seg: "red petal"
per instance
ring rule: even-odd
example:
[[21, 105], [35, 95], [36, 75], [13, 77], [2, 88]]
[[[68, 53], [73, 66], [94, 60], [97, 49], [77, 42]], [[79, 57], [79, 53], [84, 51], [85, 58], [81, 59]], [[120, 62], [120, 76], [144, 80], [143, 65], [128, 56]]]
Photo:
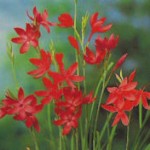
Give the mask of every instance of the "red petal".
[[19, 90], [18, 95], [18, 99], [21, 100], [24, 98], [24, 92], [22, 86]]
[[107, 89], [109, 93], [111, 93], [115, 92], [118, 88], [116, 87], [108, 87]]
[[142, 100], [143, 106], [144, 108], [150, 110], [150, 105], [149, 107], [148, 102], [145, 96], [142, 96]]
[[70, 77], [70, 79], [76, 82], [80, 82], [84, 80], [85, 78], [86, 77], [75, 75], [74, 75]]
[[59, 26], [62, 27], [72, 27], [74, 24], [74, 22], [71, 15], [67, 13], [65, 13], [61, 14], [58, 18], [58, 19], [60, 22]]
[[129, 78], [129, 82], [132, 82], [133, 81], [136, 74], [136, 70], [135, 70], [130, 74]]
[[43, 105], [47, 105], [48, 104], [52, 101], [53, 97], [49, 95], [48, 97], [43, 98], [41, 102], [42, 102]]
[[36, 39], [34, 39], [30, 41], [30, 43], [33, 47], [37, 47], [38, 45], [38, 40]]
[[94, 13], [90, 18], [90, 24], [91, 26], [97, 21], [99, 13], [98, 15], [98, 12]]
[[36, 117], [34, 117], [33, 124], [33, 125], [37, 132], [41, 131], [40, 130], [40, 127], [38, 121]]
[[77, 128], [78, 127], [78, 123], [77, 120], [74, 120], [71, 124], [72, 127]]
[[46, 23], [48, 22], [44, 23], [41, 23], [42, 26], [43, 24], [43, 26], [47, 31], [49, 34], [50, 30], [49, 24]]
[[113, 24], [110, 24], [99, 28], [98, 31], [99, 32], [106, 32], [111, 29], [112, 25]]
[[29, 103], [36, 104], [37, 101], [35, 96], [33, 95], [28, 95], [24, 100], [25, 105], [26, 104]]
[[64, 67], [63, 60], [64, 54], [62, 53], [57, 53], [55, 56], [55, 58], [59, 66], [60, 72], [64, 72]]
[[24, 29], [20, 28], [14, 28], [14, 29], [17, 33], [18, 35], [22, 36], [26, 35], [26, 33]]
[[109, 104], [115, 103], [118, 99], [118, 95], [116, 94], [110, 94], [110, 95], [107, 100], [106, 103]]
[[45, 73], [45, 70], [39, 69], [37, 70], [35, 70], [28, 72], [28, 74], [34, 76], [34, 78], [38, 78], [42, 77]]
[[129, 92], [125, 93], [124, 93], [123, 97], [128, 100], [132, 101], [136, 100], [136, 96], [135, 93]]
[[67, 71], [67, 75], [72, 75], [76, 72], [78, 65], [78, 63], [75, 63], [71, 65]]
[[119, 114], [118, 113], [115, 117], [114, 122], [113, 120], [112, 126], [115, 126], [117, 123], [118, 125], [118, 123], [120, 120], [121, 119]]
[[69, 125], [65, 125], [63, 129], [63, 135], [66, 135], [70, 133], [68, 132], [70, 132], [72, 127]]
[[110, 112], [116, 112], [116, 108], [113, 106], [104, 104], [100, 106], [102, 107], [102, 108]]
[[129, 123], [129, 119], [127, 115], [123, 112], [122, 112], [121, 116], [121, 120], [124, 125], [127, 126]]
[[30, 47], [30, 43], [29, 42], [25, 42], [21, 47], [20, 50], [21, 55], [22, 54], [26, 53], [29, 49]]
[[123, 108], [124, 111], [131, 111], [133, 109], [134, 105], [134, 103], [130, 101], [126, 100]]
[[25, 39], [22, 37], [15, 37], [17, 38], [12, 38], [11, 41], [15, 43], [20, 44], [25, 42]]
[[29, 129], [33, 124], [32, 120], [29, 116], [26, 121], [26, 125]]
[[41, 63], [42, 62], [38, 59], [40, 58], [31, 58], [29, 61], [36, 66], [39, 66]]
[[44, 77], [43, 80], [43, 82], [46, 88], [48, 89], [53, 87], [53, 84], [52, 83], [48, 78]]
[[121, 68], [121, 66], [125, 61], [128, 54], [127, 53], [122, 56], [121, 57], [117, 62], [113, 69], [113, 71], [117, 70], [120, 66]]
[[95, 64], [96, 62], [96, 57], [94, 53], [87, 47], [86, 48], [86, 55], [84, 55], [84, 58], [87, 63], [91, 64]]
[[33, 11], [34, 16], [37, 16], [39, 13], [36, 7], [37, 6], [34, 6]]
[[67, 121], [65, 121], [61, 119], [60, 120], [56, 120], [55, 119], [54, 124], [58, 126], [62, 125]]
[[121, 86], [121, 90], [126, 91], [130, 91], [136, 88], [137, 84], [137, 82], [133, 82], [129, 83], [126, 83], [128, 84], [122, 87]]
[[79, 49], [79, 45], [77, 41], [73, 36], [69, 36], [68, 39], [71, 45], [77, 50], [78, 54], [80, 53]]

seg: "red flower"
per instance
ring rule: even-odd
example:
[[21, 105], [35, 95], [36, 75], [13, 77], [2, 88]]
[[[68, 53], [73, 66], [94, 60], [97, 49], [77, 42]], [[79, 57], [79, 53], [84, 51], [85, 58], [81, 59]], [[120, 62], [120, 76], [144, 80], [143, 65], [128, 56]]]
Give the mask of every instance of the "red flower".
[[63, 94], [61, 98], [57, 101], [56, 100], [55, 107], [56, 105], [55, 110], [56, 113], [59, 117], [59, 119], [54, 121], [55, 124], [58, 125], [64, 125], [63, 133], [64, 135], [69, 133], [70, 132], [72, 128], [77, 128], [78, 126], [78, 120], [81, 115], [82, 107], [84, 104], [88, 104], [93, 102], [95, 99], [94, 97], [93, 99], [93, 94], [91, 93], [88, 95], [84, 97], [81, 91], [76, 88], [73, 89], [69, 87], [64, 87], [63, 90]]
[[[117, 114], [112, 125], [114, 126], [115, 125], [121, 120], [124, 125], [128, 125], [129, 121], [129, 120], [126, 114], [125, 115], [125, 111], [131, 111], [137, 104], [137, 90], [135, 89], [137, 85], [137, 82], [133, 82], [133, 80], [135, 76], [135, 71], [133, 71], [128, 78], [126, 76], [125, 78], [121, 80], [121, 78], [120, 78], [121, 82], [119, 86], [117, 87], [109, 87], [108, 90], [110, 94], [106, 102], [107, 103], [101, 106], [108, 111], [113, 112], [117, 112]], [[118, 77], [119, 79], [119, 76], [117, 76]]]
[[40, 127], [38, 121], [36, 117], [32, 115], [28, 115], [30, 116], [27, 116], [25, 123], [28, 128], [31, 128], [33, 126], [36, 130], [37, 131], [39, 132], [40, 131]]
[[38, 45], [38, 40], [40, 36], [40, 32], [39, 31], [34, 28], [36, 27], [29, 25], [31, 24], [26, 24], [26, 30], [25, 30], [21, 28], [14, 28], [14, 29], [17, 33], [19, 36], [19, 37], [12, 38], [12, 42], [19, 44], [23, 44], [22, 45], [20, 49], [20, 53], [22, 54], [27, 52], [30, 47], [31, 44], [33, 47], [37, 47]]
[[60, 82], [65, 81], [66, 81], [66, 82], [70, 87], [74, 88], [76, 87], [73, 82], [73, 81], [76, 82], [80, 82], [84, 80], [84, 77], [83, 76], [75, 75], [73, 74], [76, 72], [78, 65], [78, 63], [75, 63], [70, 66], [69, 69], [65, 70], [64, 67], [63, 59], [63, 55], [61, 52], [60, 54], [56, 54], [56, 56], [55, 57], [58, 64], [60, 73], [50, 71], [49, 74], [51, 76], [55, 78], [58, 77], [58, 78]]
[[33, 125], [38, 132], [40, 129], [38, 122], [35, 116], [34, 115], [38, 113], [38, 112], [42, 110], [43, 106], [43, 105], [37, 103], [36, 97], [34, 95], [30, 95], [26, 97], [25, 98], [24, 92], [22, 88], [20, 88], [18, 94], [18, 98], [13, 98], [8, 95], [6, 95], [6, 98], [2, 101], [4, 106], [2, 106], [7, 108], [7, 109], [6, 113], [9, 115], [14, 115], [14, 119], [16, 120], [25, 121], [27, 127], [31, 127]]
[[142, 90], [139, 90], [137, 96], [137, 100], [136, 104], [140, 104], [138, 103], [142, 102], [144, 108], [150, 110], [150, 105], [148, 105], [148, 100], [150, 100], [150, 92], [146, 92]]
[[89, 104], [93, 102], [95, 102], [93, 101], [97, 98], [93, 97], [93, 92], [91, 92], [83, 98], [82, 103], [83, 104]]
[[107, 49], [107, 51], [111, 51], [110, 50], [115, 48], [117, 45], [119, 40], [119, 36], [116, 36], [115, 38], [114, 34], [111, 34], [109, 38], [107, 38], [105, 37], [104, 39], [99, 36], [99, 38], [98, 36], [95, 42], [97, 50], [98, 49], [104, 49], [102, 50]]
[[60, 23], [58, 25], [59, 27], [66, 28], [73, 27], [74, 26], [74, 22], [70, 14], [66, 13], [61, 14], [58, 18], [58, 19]]
[[51, 81], [51, 80], [45, 77], [44, 79], [43, 77], [43, 81], [45, 88], [46, 86], [46, 90], [42, 90], [38, 91], [35, 92], [37, 96], [41, 96], [45, 98], [42, 99], [42, 104], [45, 104], [43, 105], [50, 103], [48, 102], [52, 102], [50, 101], [54, 99], [57, 100], [62, 96], [62, 90], [58, 89], [58, 84], [54, 82], [53, 84]]
[[86, 63], [91, 64], [100, 64], [104, 59], [106, 55], [107, 51], [104, 49], [105, 50], [101, 49], [103, 50], [99, 49], [96, 49], [96, 54], [93, 53], [92, 50], [89, 49], [89, 47], [86, 47], [86, 54], [84, 56], [84, 61], [85, 59]]
[[63, 88], [63, 95], [65, 100], [63, 102], [61, 99], [56, 102], [56, 106], [59, 108], [61, 108], [60, 110], [60, 114], [62, 111], [68, 110], [66, 111], [74, 112], [80, 107], [81, 107], [83, 101], [82, 92], [77, 89], [73, 89], [73, 91], [70, 87], [67, 87]]
[[125, 101], [127, 100], [131, 101], [135, 101], [136, 99], [136, 91], [135, 89], [137, 85], [137, 82], [130, 82], [127, 78], [127, 77], [122, 80], [120, 85], [118, 86], [120, 87], [112, 87], [108, 88], [108, 90], [110, 94], [106, 102], [106, 104], [115, 104], [117, 107], [122, 108], [124, 104]]
[[61, 117], [59, 119], [54, 121], [54, 124], [58, 126], [64, 125], [62, 126], [64, 126], [63, 131], [63, 135], [65, 135], [69, 134], [72, 128], [77, 128], [78, 126], [78, 119], [79, 119], [81, 115], [81, 111], [79, 111], [76, 113], [71, 112], [67, 111], [68, 112], [62, 113], [58, 116]]
[[31, 63], [38, 67], [37, 69], [29, 72], [27, 73], [35, 77], [36, 78], [38, 78], [42, 76], [49, 70], [51, 62], [51, 57], [50, 53], [45, 51], [43, 49], [40, 51], [41, 57], [42, 58], [31, 58], [30, 61]]
[[69, 36], [68, 39], [71, 45], [76, 49], [78, 54], [80, 53], [80, 50], [78, 42], [73, 36]]
[[113, 106], [109, 105], [111, 106], [107, 105], [102, 105], [103, 108], [108, 111], [113, 112], [111, 113], [117, 112], [117, 115], [116, 115], [114, 120], [112, 124], [112, 126], [116, 126], [114, 125], [119, 124], [117, 123], [121, 120], [124, 125], [127, 126], [129, 123], [129, 119], [125, 112], [124, 113], [124, 108], [120, 109], [116, 108], [118, 107]]
[[111, 29], [112, 25], [113, 24], [111, 24], [104, 26], [103, 25], [106, 19], [107, 18], [104, 18], [98, 19], [98, 12], [97, 12], [93, 14], [90, 19], [90, 24], [92, 29], [89, 37], [88, 41], [90, 41], [93, 35], [94, 34], [98, 32], [105, 32]]
[[38, 12], [37, 8], [35, 6], [33, 9], [33, 15], [35, 16], [31, 17], [27, 12], [28, 17], [32, 20], [37, 28], [38, 30], [41, 24], [47, 31], [48, 32], [50, 32], [50, 26], [55, 26], [56, 24], [57, 23], [53, 23], [47, 20], [48, 18], [48, 14], [47, 10], [43, 10], [45, 11], [42, 13]]

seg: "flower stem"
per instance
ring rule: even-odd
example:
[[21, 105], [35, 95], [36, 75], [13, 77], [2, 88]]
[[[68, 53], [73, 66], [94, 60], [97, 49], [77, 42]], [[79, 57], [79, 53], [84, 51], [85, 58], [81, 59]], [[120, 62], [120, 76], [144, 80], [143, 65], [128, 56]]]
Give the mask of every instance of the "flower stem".
[[144, 146], [145, 142], [149, 139], [150, 135], [150, 131], [149, 129], [148, 133], [145, 134], [144, 137], [139, 146], [139, 150], [141, 150]]
[[75, 145], [74, 144], [74, 134], [72, 134], [71, 139], [71, 150], [74, 150]]
[[117, 126], [117, 125], [113, 127], [109, 138], [106, 150], [111, 150], [112, 148], [112, 143], [115, 133]]
[[142, 127], [142, 103], [140, 99], [139, 108], [139, 125], [141, 129]]
[[60, 129], [59, 132], [59, 150], [63, 150], [62, 147], [62, 140], [61, 129], [59, 128]]
[[18, 91], [19, 87], [19, 83], [17, 79], [15, 68], [15, 65], [12, 63], [11, 67], [12, 65], [12, 72], [14, 81], [16, 85], [16, 88]]
[[79, 130], [77, 128], [75, 133], [76, 141], [76, 150], [80, 149], [79, 148]]
[[47, 110], [48, 123], [48, 127], [51, 134], [53, 133], [52, 130], [53, 132], [51, 122], [52, 121], [51, 118], [51, 105], [53, 103], [50, 103], [49, 105], [48, 103]]
[[[78, 32], [77, 31], [76, 26], [77, 22], [76, 24], [77, 20], [76, 22], [77, 18], [77, 0], [74, 0], [74, 28], [73, 26], [74, 32], [74, 36], [78, 38], [79, 40], [80, 38], [80, 36]], [[79, 64], [79, 60], [78, 53], [79, 52], [75, 51], [75, 57], [77, 64], [78, 62], [77, 75], [81, 74], [80, 73], [80, 70], [79, 67], [80, 69]], [[80, 89], [80, 85], [78, 82], [77, 86], [78, 84], [78, 89]]]
[[[127, 130], [127, 137], [126, 146], [126, 150], [129, 150], [129, 135], [130, 129], [130, 125], [128, 125]], [[131, 111], [129, 115], [129, 121], [131, 118]]]
[[100, 109], [101, 108], [100, 105], [104, 94], [104, 90], [105, 90], [107, 83], [108, 85], [109, 80], [106, 80], [106, 76], [108, 72], [112, 66], [112, 64], [110, 63], [106, 71], [105, 70], [102, 78], [103, 81], [102, 88], [99, 100], [98, 104], [98, 108], [97, 108], [95, 122], [94, 133], [95, 133], [97, 125], [98, 118]]
[[102, 129], [100, 135], [99, 142], [99, 144], [104, 134], [110, 120], [112, 116], [112, 113], [109, 113], [109, 114], [106, 121], [105, 122], [105, 123]]
[[39, 150], [39, 148], [36, 137], [35, 133], [33, 128], [30, 129], [33, 140], [35, 146], [35, 150]]

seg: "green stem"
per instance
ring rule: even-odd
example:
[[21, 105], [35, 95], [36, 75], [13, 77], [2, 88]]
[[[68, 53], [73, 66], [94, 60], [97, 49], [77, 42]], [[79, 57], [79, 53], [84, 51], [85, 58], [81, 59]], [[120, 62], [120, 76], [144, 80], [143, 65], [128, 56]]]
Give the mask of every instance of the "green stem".
[[[88, 116], [87, 118], [88, 113], [86, 111], [88, 110], [83, 111], [86, 112], [86, 116], [82, 116], [85, 118], [83, 123], [82, 124], [83, 126], [84, 123], [84, 133], [82, 133], [82, 137], [80, 138], [82, 138], [81, 145], [83, 150], [86, 149], [87, 149], [88, 143], [88, 130], [89, 132], [88, 127], [88, 119], [87, 121]], [[85, 109], [88, 109], [86, 107], [85, 105]], [[83, 127], [82, 127], [82, 128], [83, 128]]]
[[48, 126], [51, 134], [52, 134], [52, 130], [51, 119], [51, 104], [52, 103], [48, 104], [47, 108], [47, 112], [48, 122]]
[[79, 148], [79, 135], [78, 131], [80, 130], [76, 129], [75, 135], [76, 139], [76, 150], [80, 149]]
[[135, 139], [136, 144], [135, 142], [134, 144], [134, 150], [136, 150], [137, 147], [139, 143], [139, 141], [141, 141], [144, 127], [146, 123], [149, 118], [150, 114], [150, 111], [147, 111], [147, 112], [144, 119], [142, 124], [142, 128], [140, 130], [139, 129]]
[[12, 72], [14, 81], [16, 85], [16, 88], [18, 91], [19, 87], [19, 82], [18, 82], [15, 69], [15, 66], [12, 62]]
[[117, 126], [117, 125], [113, 127], [111, 132], [107, 146], [108, 147], [105, 149], [110, 150], [112, 149], [112, 143], [115, 133]]
[[[127, 130], [127, 137], [126, 146], [126, 150], [129, 150], [129, 137], [130, 129], [130, 125], [128, 125]], [[131, 120], [131, 111], [129, 115], [129, 120]]]
[[72, 134], [71, 139], [71, 150], [74, 150], [75, 145], [74, 144], [74, 134]]
[[146, 133], [143, 139], [138, 148], [140, 149], [138, 150], [140, 150], [144, 147], [143, 146], [150, 136], [150, 131], [147, 133]]
[[142, 124], [142, 129], [143, 127], [143, 125], [144, 127], [146, 123], [150, 116], [150, 111], [148, 109], [145, 116], [145, 117]]
[[139, 125], [141, 129], [142, 127], [142, 101], [140, 99], [139, 108]]
[[[106, 71], [107, 72], [105, 72], [101, 75], [98, 83], [94, 94], [94, 97], [98, 96], [97, 95], [102, 82], [103, 82], [103, 78], [104, 80], [103, 76], [108, 73], [108, 72], [111, 68], [113, 65], [113, 63], [110, 63]], [[92, 105], [92, 107], [90, 113], [90, 120], [91, 120], [94, 108], [96, 104], [95, 101]], [[105, 88], [108, 83], [112, 75], [111, 73], [105, 83]], [[105, 69], [106, 69], [106, 68], [105, 67]], [[99, 103], [100, 103], [100, 102], [99, 101]], [[99, 105], [98, 104], [98, 106], [99, 106]]]
[[[74, 0], [74, 28], [73, 26], [74, 30], [74, 36], [76, 37], [77, 36], [79, 40], [80, 36], [79, 33], [77, 31], [76, 26], [77, 22], [76, 24], [77, 20], [76, 22], [77, 18], [77, 2], [78, 1]], [[78, 53], [79, 52], [75, 51], [75, 57], [77, 64], [78, 62], [77, 75], [81, 74], [80, 73], [79, 64], [79, 60]], [[81, 84], [77, 83], [78, 87], [78, 89], [80, 89], [80, 85]]]
[[60, 129], [59, 132], [59, 150], [63, 150], [62, 147], [62, 138], [61, 129], [59, 128]]
[[[145, 137], [145, 133], [143, 129], [143, 131], [141, 130], [140, 129], [135, 139], [136, 144], [135, 142], [134, 145], [134, 150], [137, 150], [141, 141], [142, 141], [143, 137]], [[142, 131], [142, 132], [141, 133], [141, 131]]]
[[[103, 81], [102, 88], [99, 100], [98, 104], [98, 108], [96, 114], [95, 122], [94, 133], [95, 133], [97, 125], [98, 118], [100, 109], [101, 108], [100, 105], [104, 94], [104, 90], [105, 90], [107, 83], [108, 85], [109, 80], [107, 80], [106, 79], [106, 76], [109, 70], [111, 69], [112, 65], [110, 62], [110, 66], [109, 64], [108, 69], [107, 67], [105, 72], [104, 70], [104, 74], [102, 78]], [[106, 81], [105, 83], [105, 79]]]
[[99, 141], [100, 144], [102, 138], [104, 134], [106, 129], [107, 129], [108, 124], [112, 116], [112, 113], [109, 113], [109, 114], [106, 121], [105, 122], [105, 123], [100, 134]]
[[[105, 88], [109, 81], [112, 74], [110, 74], [107, 80], [106, 79], [106, 83], [105, 80], [106, 76], [109, 71], [113, 65], [113, 63], [110, 63], [107, 68], [106, 66], [105, 69], [102, 75], [101, 76], [95, 91], [94, 96], [95, 97], [97, 96], [100, 86], [102, 83], [103, 82], [101, 93], [98, 103], [98, 104], [95, 102], [93, 103], [91, 108], [89, 122], [89, 126], [91, 121], [92, 122], [93, 117], [92, 119], [94, 109], [98, 110], [96, 111], [96, 115], [94, 123], [94, 132], [93, 129], [91, 129], [90, 134], [90, 145], [89, 143], [90, 147], [92, 144], [92, 131], [94, 136], [93, 137], [94, 138], [95, 138], [95, 134], [97, 125], [98, 117], [100, 109], [100, 106], [104, 92]], [[99, 108], [95, 108], [95, 104], [96, 106]]]
[[35, 147], [35, 150], [39, 150], [39, 148], [35, 134], [34, 129], [31, 128], [30, 132], [31, 130], [31, 133]]

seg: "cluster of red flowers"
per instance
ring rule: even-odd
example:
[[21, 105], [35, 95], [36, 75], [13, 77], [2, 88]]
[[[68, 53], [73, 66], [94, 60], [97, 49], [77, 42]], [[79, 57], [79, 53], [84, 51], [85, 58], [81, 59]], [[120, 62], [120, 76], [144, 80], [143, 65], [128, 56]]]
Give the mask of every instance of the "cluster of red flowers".
[[131, 76], [123, 78], [116, 75], [120, 82], [120, 84], [116, 87], [107, 87], [108, 91], [110, 94], [106, 102], [106, 104], [103, 104], [102, 107], [106, 110], [113, 113], [116, 112], [117, 112], [117, 114], [112, 124], [112, 126], [116, 125], [121, 120], [123, 124], [127, 126], [129, 123], [129, 119], [126, 113], [125, 113], [126, 111], [129, 112], [133, 110], [133, 108], [137, 106], [141, 103], [142, 103], [144, 108], [150, 110], [150, 106], [148, 104], [148, 99], [150, 99], [150, 92], [146, 92], [143, 90], [138, 90], [136, 89], [137, 85], [137, 82], [133, 81], [135, 76], [136, 71], [134, 71], [129, 75]]
[[64, 125], [63, 134], [68, 134], [70, 132], [71, 128], [77, 128], [78, 126], [78, 119], [80, 118], [82, 110], [82, 105], [91, 103], [96, 99], [94, 98], [93, 97], [91, 92], [88, 96], [83, 96], [82, 92], [79, 90], [75, 88], [74, 90], [70, 89], [70, 87], [67, 87], [63, 88], [63, 98], [59, 99], [56, 103], [55, 113], [59, 116], [59, 119], [54, 121], [55, 124], [59, 126], [60, 125]]
[[6, 98], [2, 100], [2, 103], [3, 105], [0, 110], [0, 118], [4, 117], [6, 115], [15, 115], [12, 117], [16, 120], [24, 121], [27, 127], [30, 128], [32, 126], [38, 131], [40, 131], [40, 127], [37, 118], [35, 117], [35, 113], [36, 114], [42, 110], [43, 106], [42, 104], [37, 104], [37, 100], [35, 96], [33, 95], [28, 95], [26, 98], [24, 94], [23, 88], [20, 88], [18, 92], [18, 98], [13, 97], [10, 93], [8, 93], [6, 94]]
[[[37, 118], [34, 116], [43, 109], [45, 105], [49, 104], [53, 99], [56, 107], [55, 111], [57, 115], [57, 119], [53, 122], [57, 125], [64, 125], [63, 134], [68, 134], [72, 128], [76, 128], [78, 125], [78, 119], [80, 118], [82, 110], [82, 105], [91, 103], [95, 100], [91, 91], [88, 95], [83, 95], [81, 90], [78, 89], [74, 82], [80, 82], [84, 80], [83, 76], [76, 75], [75, 73], [78, 67], [78, 63], [76, 62], [71, 65], [68, 69], [65, 69], [63, 58], [64, 57], [63, 53], [56, 53], [53, 59], [51, 53], [40, 48], [39, 42], [39, 38], [41, 37], [40, 27], [42, 26], [50, 33], [50, 27], [55, 26], [59, 27], [64, 28], [74, 27], [74, 21], [70, 14], [66, 13], [62, 14], [58, 17], [59, 22], [57, 23], [52, 22], [48, 21], [48, 13], [45, 9], [43, 13], [39, 12], [35, 6], [33, 9], [33, 17], [27, 14], [32, 23], [26, 23], [26, 29], [19, 28], [18, 26], [15, 30], [19, 37], [12, 38], [12, 42], [17, 44], [21, 44], [20, 51], [21, 55], [29, 51], [31, 45], [39, 52], [39, 58], [30, 58], [30, 62], [37, 68], [27, 73], [32, 76], [36, 79], [41, 78], [45, 87], [44, 90], [35, 91], [35, 93], [26, 97], [25, 98], [23, 88], [18, 89], [18, 98], [13, 97], [10, 93], [6, 93], [6, 98], [2, 100], [2, 105], [0, 109], [0, 119], [6, 115], [14, 115], [14, 119], [17, 120], [24, 121], [27, 127], [33, 126], [37, 131], [40, 131], [40, 127]], [[79, 44], [74, 36], [69, 36], [68, 39], [71, 45], [79, 52]], [[50, 66], [54, 63], [53, 60], [57, 63], [58, 67], [57, 71], [52, 70]], [[37, 104], [37, 96], [42, 98], [40, 104]]]
[[[30, 58], [30, 62], [37, 68], [27, 73], [37, 79], [41, 78], [46, 89], [37, 91], [33, 94], [25, 97], [23, 88], [19, 88], [18, 93], [18, 99], [8, 92], [5, 97], [2, 101], [2, 105], [0, 108], [0, 119], [6, 115], [13, 115], [14, 119], [17, 120], [24, 121], [27, 127], [29, 128], [33, 126], [37, 131], [40, 131], [40, 127], [37, 119], [35, 115], [41, 111], [44, 107], [52, 101], [54, 101], [55, 107], [55, 112], [57, 116], [56, 121], [55, 119], [54, 124], [58, 126], [63, 126], [63, 135], [69, 134], [72, 128], [77, 128], [79, 119], [81, 117], [83, 105], [92, 103], [95, 99], [92, 92], [88, 94], [83, 94], [81, 88], [78, 86], [76, 86], [76, 82], [82, 82], [86, 78], [76, 73], [78, 66], [78, 62], [74, 62], [68, 69], [65, 69], [64, 62], [63, 63], [64, 53], [54, 53], [52, 54], [40, 47], [39, 40], [41, 36], [40, 27], [43, 26], [47, 32], [50, 32], [50, 27], [71, 28], [75, 30], [74, 20], [70, 14], [68, 13], [61, 14], [58, 18], [58, 22], [52, 22], [48, 21], [48, 13], [45, 9], [43, 13], [39, 12], [35, 6], [33, 9], [33, 16], [31, 16], [27, 13], [28, 16], [32, 23], [26, 23], [26, 29], [19, 28], [18, 26], [15, 30], [19, 37], [12, 38], [12, 42], [17, 44], [21, 44], [20, 51], [21, 55], [29, 51], [31, 45], [39, 52], [38, 58]], [[150, 109], [150, 106], [148, 106], [147, 98], [150, 98], [150, 93], [142, 90], [136, 90], [137, 82], [133, 81], [135, 74], [135, 70], [128, 78], [120, 79], [121, 84], [117, 87], [108, 88], [110, 95], [106, 102], [106, 104], [102, 105], [103, 108], [111, 112], [117, 112], [113, 125], [117, 124], [119, 122], [120, 118], [124, 125], [128, 125], [129, 121], [128, 117], [125, 112], [130, 111], [135, 107], [142, 101], [143, 105], [146, 109]], [[110, 53], [112, 49], [116, 48], [117, 44], [118, 44], [119, 36], [115, 37], [112, 33], [109, 38], [105, 37], [97, 36], [95, 42], [96, 54], [91, 50], [88, 45], [92, 38], [95, 33], [101, 33], [106, 32], [110, 30], [113, 24], [104, 25], [106, 18], [98, 19], [98, 13], [95, 13], [91, 16], [90, 21], [91, 31], [85, 48], [85, 52], [84, 49], [81, 54], [79, 43], [81, 44], [80, 39], [79, 41], [73, 36], [68, 36], [68, 40], [73, 48], [76, 50], [78, 55], [80, 55], [87, 64], [101, 64], [104, 60]], [[121, 57], [112, 70], [113, 72], [122, 65], [128, 55], [126, 54]], [[57, 65], [56, 70], [52, 69], [51, 65]], [[37, 103], [37, 97], [41, 99], [40, 104]]]

